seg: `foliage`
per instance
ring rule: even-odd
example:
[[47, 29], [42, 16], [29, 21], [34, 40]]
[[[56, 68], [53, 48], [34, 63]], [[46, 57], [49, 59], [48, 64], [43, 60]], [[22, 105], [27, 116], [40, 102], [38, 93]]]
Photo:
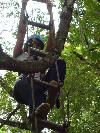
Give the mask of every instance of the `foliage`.
[[[67, 68], [66, 73], [66, 77], [65, 81], [64, 86], [62, 89], [63, 93], [63, 100], [64, 104], [65, 114], [67, 118], [70, 123], [69, 129], [69, 133], [99, 133], [99, 119], [100, 115], [99, 106], [100, 108], [99, 102], [100, 80], [100, 35], [100, 23], [99, 25], [100, 19], [100, 3], [96, 0], [89, 0], [81, 1], [83, 0], [78, 0], [78, 3], [76, 2], [73, 13], [72, 20], [69, 33], [66, 44], [61, 56], [66, 62], [66, 66]], [[12, 72], [7, 72], [3, 78], [2, 76], [2, 80], [5, 84], [3, 87], [1, 83], [0, 84], [0, 117], [6, 119], [8, 114], [15, 109], [18, 103], [11, 97], [8, 94], [12, 89], [17, 77], [17, 74]], [[18, 18], [19, 16], [19, 6], [18, 2], [14, 1], [11, 1], [6, 3], [2, 2], [0, 8], [0, 13], [2, 13], [2, 18], [4, 18], [4, 14], [3, 15], [2, 8], [5, 12], [6, 18]], [[48, 119], [55, 122], [56, 123], [63, 123], [63, 117], [62, 117], [64, 112], [63, 112], [60, 107], [59, 111], [55, 106], [54, 108], [49, 114]], [[10, 120], [21, 121], [26, 120], [27, 111], [27, 107], [23, 106], [22, 107], [21, 109], [17, 111], [16, 115], [11, 117]], [[30, 131], [24, 131], [19, 129], [6, 126], [3, 126], [0, 130], [0, 132], [9, 132], [7, 131], [14, 132], [27, 133]], [[9, 44], [9, 48], [13, 48], [13, 42], [12, 44], [8, 38], [9, 42], [10, 43], [6, 43], [5, 37], [1, 38], [0, 37], [1, 42], [6, 46], [4, 46], [8, 53], [9, 49], [7, 50]], [[17, 19], [14, 29], [12, 32], [13, 37], [15, 38], [16, 32], [16, 28], [18, 24], [18, 20]], [[82, 56], [82, 58], [78, 58], [80, 57], [73, 53], [76, 52]], [[13, 11], [7, 9], [7, 7], [13, 7]], [[39, 30], [35, 32], [44, 32], [40, 29], [37, 29]], [[62, 5], [62, 0], [59, 1], [59, 5]], [[42, 22], [43, 21], [40, 14], [39, 20], [40, 18]], [[46, 38], [44, 37], [45, 42], [47, 40], [47, 36]], [[6, 11], [4, 10], [8, 10], [8, 12]], [[2, 20], [4, 23], [4, 19]]]

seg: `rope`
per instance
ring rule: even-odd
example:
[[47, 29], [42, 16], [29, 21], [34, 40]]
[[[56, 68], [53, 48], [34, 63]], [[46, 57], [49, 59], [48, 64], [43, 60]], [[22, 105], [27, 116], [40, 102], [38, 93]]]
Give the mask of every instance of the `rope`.
[[50, 0], [47, 0], [47, 6], [48, 12], [50, 16], [50, 20], [49, 25], [50, 25], [50, 29], [52, 32], [53, 45], [55, 45], [55, 31], [54, 22], [52, 9], [53, 5]]
[[[35, 97], [34, 90], [34, 86], [33, 77], [31, 77], [31, 82], [32, 94], [33, 107], [34, 118], [35, 124], [35, 133], [39, 133], [38, 132], [37, 119], [36, 115], [35, 114], [35, 100], [34, 95]], [[34, 133], [34, 131], [32, 132]]]
[[[35, 116], [33, 116], [35, 124], [35, 132], [36, 133], [38, 133], [37, 118], [35, 114], [35, 97], [33, 96], [35, 96], [34, 92], [34, 88], [33, 77], [31, 75], [31, 85], [32, 91], [32, 95], [33, 109], [33, 115]], [[25, 11], [26, 15], [26, 27], [27, 39], [28, 41], [28, 17], [29, 17], [27, 13], [27, 11]], [[28, 54], [30, 57], [30, 47], [28, 45]], [[33, 130], [33, 124], [32, 126], [32, 130]], [[34, 131], [31, 132], [33, 132], [34, 133]]]
[[26, 27], [27, 39], [28, 41], [28, 19], [29, 17], [27, 11], [25, 11], [26, 17]]
[[66, 132], [66, 123], [67, 125], [65, 112], [64, 105], [64, 93], [62, 89], [61, 90], [61, 94], [60, 92], [61, 100], [61, 108], [62, 112], [63, 122], [64, 132]]
[[60, 83], [60, 79], [58, 67], [57, 61], [55, 62], [57, 75], [58, 85]]

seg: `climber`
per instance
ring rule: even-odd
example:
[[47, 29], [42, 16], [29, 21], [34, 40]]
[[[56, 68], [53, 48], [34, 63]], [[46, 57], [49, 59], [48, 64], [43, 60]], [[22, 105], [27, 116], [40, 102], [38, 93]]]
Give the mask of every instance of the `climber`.
[[[34, 94], [35, 105], [37, 116], [42, 117], [40, 118], [46, 119], [46, 117], [51, 108], [55, 105], [56, 101], [59, 91], [59, 89], [58, 88], [52, 89], [53, 88], [48, 89], [42, 85], [34, 83]], [[32, 91], [31, 84], [30, 75], [23, 73], [21, 73], [18, 80], [16, 82], [14, 86], [14, 94], [16, 101], [22, 104], [28, 105], [29, 107], [29, 114], [31, 117], [33, 106], [32, 95]], [[23, 49], [22, 47], [23, 47], [22, 43], [21, 45], [16, 44], [14, 49], [13, 56], [15, 58], [22, 61], [25, 60], [41, 60], [42, 57], [41, 57], [34, 55], [35, 54], [29, 56], [27, 53], [28, 49], [28, 47], [32, 47], [36, 48], [40, 50], [43, 50], [44, 48], [44, 43], [40, 35], [33, 34], [35, 35], [31, 35], [26, 42], [26, 43]], [[56, 65], [54, 64], [44, 73], [39, 72], [37, 73], [32, 73], [33, 77], [36, 79], [42, 80], [52, 84], [53, 85], [58, 85], [57, 81], [58, 81], [57, 73], [56, 69]], [[60, 80], [63, 84], [64, 80], [66, 71], [66, 65], [64, 60], [58, 59], [57, 62], [59, 74]], [[50, 39], [51, 37], [49, 33], [48, 43], [52, 43], [52, 41]]]

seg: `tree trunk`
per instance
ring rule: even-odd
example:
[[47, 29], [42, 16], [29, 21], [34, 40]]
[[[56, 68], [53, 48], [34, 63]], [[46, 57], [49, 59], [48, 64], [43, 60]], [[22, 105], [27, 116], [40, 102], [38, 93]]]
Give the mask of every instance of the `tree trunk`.
[[50, 63], [47, 59], [45, 59], [47, 60], [43, 59], [39, 61], [19, 61], [11, 57], [3, 52], [0, 52], [0, 70], [8, 70], [16, 72], [29, 73], [40, 72], [44, 71], [49, 67]]
[[[0, 70], [8, 70], [16, 72], [31, 73], [44, 71], [48, 68], [50, 64], [54, 63], [55, 59], [50, 57], [50, 58], [43, 59], [40, 61], [19, 61], [9, 56], [2, 51], [2, 49], [0, 49]], [[68, 35], [68, 33], [70, 26], [71, 19], [72, 17], [73, 7], [75, 0], [64, 0], [63, 9], [60, 16], [60, 22], [58, 31], [56, 37], [55, 44], [54, 48], [56, 49], [54, 55], [58, 54], [60, 56], [61, 53], [64, 47], [65, 42]], [[19, 23], [17, 39], [17, 43], [16, 41], [17, 47], [19, 44], [19, 49], [23, 44], [23, 43], [26, 31], [26, 25], [27, 24], [23, 23], [24, 15], [24, 11], [25, 11], [28, 0], [22, 0], [22, 6], [20, 19]], [[45, 127], [61, 132], [59, 133], [64, 133], [63, 126], [54, 124], [52, 123], [39, 120], [38, 119], [39, 124], [40, 124], [44, 127]], [[30, 130], [30, 127], [25, 123], [21, 123], [17, 122], [7, 121], [0, 119], [0, 122], [4, 122], [6, 124], [4, 125], [9, 125], [15, 127], [17, 127], [23, 129]], [[38, 0], [36, 1], [40, 1], [42, 0]], [[42, 1], [45, 2], [45, 0]], [[16, 51], [16, 48], [15, 49]]]

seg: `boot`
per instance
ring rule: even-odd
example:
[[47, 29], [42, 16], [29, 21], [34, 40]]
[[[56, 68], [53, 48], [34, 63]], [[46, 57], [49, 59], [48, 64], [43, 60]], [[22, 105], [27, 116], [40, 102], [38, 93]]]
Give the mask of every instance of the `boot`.
[[[42, 103], [35, 111], [35, 114], [38, 120], [40, 117], [40, 119], [45, 120], [47, 119], [47, 115], [50, 110], [50, 104], [46, 103]], [[38, 131], [39, 133], [43, 130], [44, 126], [43, 128], [40, 124], [38, 127]], [[32, 126], [33, 130], [35, 127], [34, 123], [35, 125], [34, 121], [34, 117], [32, 117], [31, 121], [33, 124], [33, 128]]]
[[[58, 94], [58, 88], [49, 88], [48, 93], [48, 94], [46, 102], [50, 104], [50, 108], [53, 108], [54, 104], [55, 105]], [[54, 80], [53, 79], [50, 83], [53, 85], [56, 85], [57, 87], [58, 83]]]
[[46, 103], [42, 103], [36, 110], [35, 112], [36, 116], [42, 119], [47, 119], [47, 115], [50, 110], [50, 104]]

